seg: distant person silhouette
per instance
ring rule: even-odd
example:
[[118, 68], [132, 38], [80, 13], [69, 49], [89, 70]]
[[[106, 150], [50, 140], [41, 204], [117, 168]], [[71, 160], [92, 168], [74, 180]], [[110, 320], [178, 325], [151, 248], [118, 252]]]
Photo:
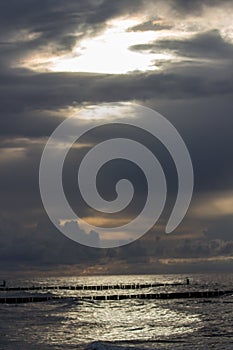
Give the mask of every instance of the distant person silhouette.
[[5, 287], [6, 285], [6, 281], [4, 279], [3, 282], [1, 286], [1, 287]]

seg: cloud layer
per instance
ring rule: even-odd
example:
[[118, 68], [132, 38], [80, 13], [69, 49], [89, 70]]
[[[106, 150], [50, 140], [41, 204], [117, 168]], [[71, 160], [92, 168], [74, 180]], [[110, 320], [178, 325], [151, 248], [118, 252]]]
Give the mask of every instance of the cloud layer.
[[[230, 208], [232, 203], [227, 201], [233, 189], [232, 105], [233, 82], [232, 73], [233, 40], [232, 35], [232, 1], [188, 1], [172, 0], [165, 3], [161, 1], [126, 0], [114, 1], [107, 0], [43, 1], [11, 0], [0, 4], [0, 191], [1, 195], [0, 208], [0, 236], [1, 248], [0, 260], [5, 268], [22, 264], [25, 268], [30, 265], [38, 266], [73, 264], [82, 264], [83, 268], [89, 264], [89, 258], [93, 264], [98, 263], [124, 261], [121, 266], [136, 260], [150, 264], [151, 259], [180, 258], [231, 257], [233, 250], [233, 217]], [[70, 183], [75, 184], [75, 160], [79, 161], [92, 145], [113, 135], [126, 134], [141, 141], [155, 152], [166, 169], [171, 193], [168, 206], [157, 226], [145, 238], [120, 249], [111, 251], [86, 248], [68, 240], [53, 228], [46, 217], [40, 198], [38, 179], [39, 162], [46, 140], [60, 122], [81, 108], [103, 102], [135, 101], [157, 110], [170, 120], [182, 135], [189, 149], [193, 162], [195, 177], [194, 201], [185, 221], [177, 230], [173, 238], [163, 237], [164, 224], [172, 203], [177, 186], [174, 166], [166, 153], [158, 143], [154, 144], [147, 135], [135, 133], [135, 130], [103, 129], [83, 140], [83, 147], [72, 150], [65, 168], [64, 183], [72, 204], [78, 208], [77, 199]], [[124, 74], [102, 74], [86, 72], [55, 72], [36, 63], [42, 57], [48, 59], [73, 53], [84, 39], [93, 40], [111, 26], [111, 20], [119, 21], [123, 18], [130, 20], [134, 19], [138, 23], [125, 29], [126, 33], [144, 33], [153, 32], [154, 40], [131, 44], [127, 49], [143, 55], [149, 53], [163, 55], [152, 63], [152, 70], [128, 72]], [[100, 174], [100, 192], [109, 199], [113, 196], [113, 185], [117, 174], [123, 176], [125, 172], [134, 182], [140, 204], [145, 198], [145, 186], [142, 174], [126, 163], [106, 167], [107, 172]], [[140, 207], [135, 204], [121, 217], [111, 218], [115, 222], [134, 216]], [[97, 221], [96, 217], [82, 204], [79, 208], [83, 216]], [[215, 201], [221, 206], [221, 215], [217, 215]], [[98, 235], [92, 232], [92, 239], [98, 240]], [[34, 63], [29, 68], [29, 62], [32, 58]], [[157, 261], [157, 266], [162, 269], [161, 264]], [[71, 173], [72, 181], [67, 177]]]

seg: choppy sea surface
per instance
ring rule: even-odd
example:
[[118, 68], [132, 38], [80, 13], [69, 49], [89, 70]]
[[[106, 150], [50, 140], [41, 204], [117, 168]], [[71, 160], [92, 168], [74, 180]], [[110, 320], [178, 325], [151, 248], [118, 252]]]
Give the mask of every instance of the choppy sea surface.
[[[77, 297], [81, 295], [103, 294], [141, 293], [140, 290], [77, 291], [73, 290], [53, 290], [49, 291], [30, 292], [37, 295], [43, 293], [62, 295], [64, 299], [38, 303], [16, 304], [0, 304], [0, 350], [54, 350], [85, 349], [114, 350], [133, 349], [162, 349], [166, 350], [195, 349], [233, 349], [233, 295], [207, 299], [142, 300], [138, 299], [95, 301], [78, 300], [71, 297]], [[7, 281], [9, 286], [55, 285], [75, 285], [79, 284], [92, 285], [126, 283], [168, 283], [185, 282], [186, 275], [131, 275], [127, 276], [64, 277], [60, 278], [43, 278], [12, 280]], [[189, 275], [190, 285], [158, 287], [143, 289], [143, 293], [148, 293], [202, 290], [233, 290], [233, 274], [209, 275], [196, 275]], [[28, 295], [29, 292], [5, 292], [1, 291], [0, 296]]]

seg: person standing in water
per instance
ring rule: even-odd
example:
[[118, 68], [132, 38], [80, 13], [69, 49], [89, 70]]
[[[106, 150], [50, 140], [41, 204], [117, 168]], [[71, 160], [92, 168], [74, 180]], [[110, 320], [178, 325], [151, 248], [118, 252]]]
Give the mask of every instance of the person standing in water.
[[5, 287], [6, 285], [6, 281], [4, 279], [3, 282], [1, 286], [1, 287]]

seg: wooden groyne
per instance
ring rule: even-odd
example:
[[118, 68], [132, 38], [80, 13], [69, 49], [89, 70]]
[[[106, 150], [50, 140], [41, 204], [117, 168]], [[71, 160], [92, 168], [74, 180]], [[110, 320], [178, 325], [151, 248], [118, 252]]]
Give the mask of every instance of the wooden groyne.
[[152, 288], [159, 287], [174, 286], [178, 286], [187, 285], [183, 283], [146, 283], [142, 284], [138, 283], [132, 283], [130, 284], [120, 284], [110, 285], [112, 284], [106, 285], [63, 285], [59, 286], [53, 285], [49, 286], [49, 285], [30, 286], [6, 287], [0, 287], [0, 291], [24, 291], [45, 290], [88, 290], [99, 291], [103, 290], [122, 289], [130, 290], [131, 289], [139, 289]]
[[0, 304], [21, 304], [28, 303], [43, 302], [60, 299], [64, 299], [62, 297], [58, 296], [48, 296], [42, 295], [40, 296], [25, 296], [19, 297], [21, 296], [15, 297], [0, 297]]
[[224, 290], [226, 291], [218, 290], [212, 291], [197, 291], [183, 292], [161, 293], [134, 294], [125, 294], [103, 295], [96, 295], [73, 297], [69, 297], [57, 296], [53, 295], [49, 296], [44, 295], [38, 296], [9, 297], [0, 297], [0, 304], [15, 304], [37, 302], [42, 302], [56, 300], [61, 300], [61, 299], [78, 301], [85, 300], [113, 300], [136, 299], [151, 299], [151, 300], [155, 299], [159, 300], [172, 299], [181, 299], [202, 298], [204, 299], [209, 298], [213, 298], [230, 295], [233, 295], [233, 290]]

